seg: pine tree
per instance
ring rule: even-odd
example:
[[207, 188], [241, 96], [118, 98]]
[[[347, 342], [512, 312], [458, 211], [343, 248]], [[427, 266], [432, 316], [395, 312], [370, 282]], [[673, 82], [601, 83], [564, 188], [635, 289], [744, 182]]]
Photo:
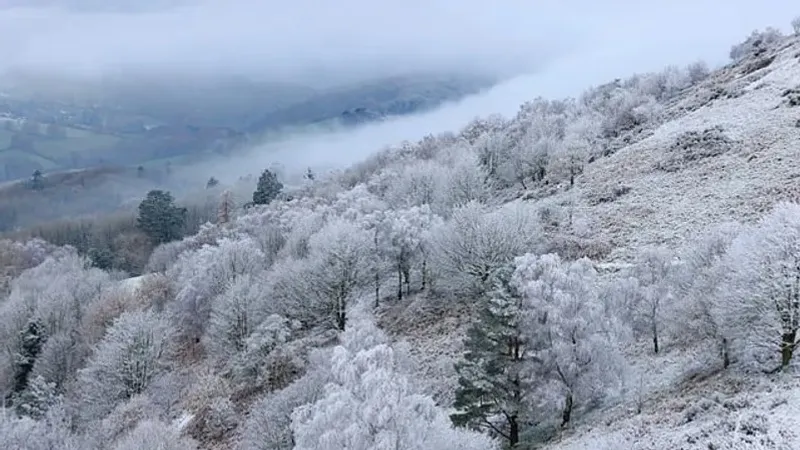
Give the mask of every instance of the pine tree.
[[219, 181], [213, 176], [209, 178], [206, 185], [206, 189], [210, 189], [217, 186], [219, 183]]
[[255, 205], [266, 205], [270, 203], [280, 194], [284, 187], [275, 174], [266, 168], [259, 178], [256, 189], [252, 197], [252, 203]]
[[187, 209], [175, 206], [173, 197], [168, 191], [153, 190], [148, 193], [146, 198], [139, 204], [139, 215], [137, 219], [137, 227], [154, 241], [158, 244], [169, 242], [181, 238], [186, 219]]
[[48, 382], [40, 375], [30, 380], [28, 387], [20, 396], [16, 403], [16, 407], [19, 414], [28, 416], [35, 419], [39, 419], [45, 415], [49, 408], [58, 402], [59, 398], [56, 392], [56, 383]]
[[524, 373], [530, 362], [522, 329], [523, 309], [522, 296], [510, 281], [514, 270], [513, 265], [506, 265], [496, 270], [492, 276], [493, 289], [485, 301], [477, 322], [470, 330], [465, 342], [466, 352], [464, 361], [455, 366], [460, 378], [454, 406], [460, 411], [450, 416], [455, 425], [487, 430], [505, 439], [512, 449], [519, 441], [524, 420], [526, 397], [532, 390]]
[[33, 172], [30, 183], [32, 189], [37, 190], [42, 190], [44, 187], [43, 173], [38, 169]]
[[41, 323], [37, 320], [30, 320], [25, 328], [22, 329], [19, 334], [19, 341], [20, 345], [19, 350], [15, 355], [15, 362], [16, 368], [14, 376], [14, 393], [21, 393], [27, 386], [29, 376], [33, 368], [36, 358], [39, 354], [46, 339], [45, 331]]

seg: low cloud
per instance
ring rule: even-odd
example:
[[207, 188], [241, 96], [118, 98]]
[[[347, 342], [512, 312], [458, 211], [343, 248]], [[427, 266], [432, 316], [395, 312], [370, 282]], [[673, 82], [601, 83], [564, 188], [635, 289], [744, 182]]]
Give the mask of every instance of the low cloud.
[[[424, 114], [399, 118], [353, 130], [330, 133], [296, 135], [277, 142], [256, 147], [244, 156], [197, 167], [204, 174], [231, 178], [277, 163], [291, 172], [299, 172], [308, 167], [345, 167], [386, 146], [406, 140], [417, 140], [430, 133], [458, 130], [476, 117], [497, 113], [507, 116], [515, 114], [520, 104], [535, 97], [558, 98], [578, 95], [588, 87], [641, 72], [658, 70], [672, 64], [683, 66], [702, 58], [714, 67], [727, 62], [730, 46], [744, 39], [753, 29], [773, 25], [788, 29], [791, 6], [787, 2], [769, 1], [763, 4], [749, 6], [743, 3], [706, 2], [696, 6], [687, 1], [676, 1], [671, 8], [648, 9], [643, 6], [633, 10], [628, 9], [628, 21], [620, 18], [592, 43], [553, 58], [537, 72], [512, 77], [484, 93], [469, 97]], [[616, 2], [622, 11], [622, 1]]]

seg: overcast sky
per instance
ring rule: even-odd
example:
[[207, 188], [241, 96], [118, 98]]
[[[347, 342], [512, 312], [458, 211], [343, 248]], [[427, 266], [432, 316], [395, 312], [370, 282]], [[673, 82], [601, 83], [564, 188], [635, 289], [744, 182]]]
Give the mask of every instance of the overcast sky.
[[800, 8], [788, 0], [678, 0], [642, 2], [629, 0], [340, 0], [33, 0], [0, 0], [0, 65], [48, 68], [62, 72], [93, 73], [130, 68], [147, 70], [234, 72], [293, 81], [301, 74], [329, 77], [343, 73], [365, 76], [431, 68], [481, 69], [505, 73], [541, 70], [558, 57], [589, 53], [608, 53], [611, 58], [629, 54], [633, 65], [642, 56], [664, 62], [683, 56], [695, 57], [722, 52], [753, 29], [773, 25], [785, 27]]

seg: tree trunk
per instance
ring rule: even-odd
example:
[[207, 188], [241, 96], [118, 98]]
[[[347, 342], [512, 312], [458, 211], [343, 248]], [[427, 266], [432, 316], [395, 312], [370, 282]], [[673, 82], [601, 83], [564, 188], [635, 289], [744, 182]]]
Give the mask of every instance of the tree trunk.
[[427, 259], [423, 257], [422, 266], [422, 270], [421, 291], [425, 291], [425, 290], [427, 286]]
[[517, 416], [515, 415], [509, 417], [509, 447], [513, 449], [519, 442], [519, 425], [517, 421]]
[[571, 419], [571, 415], [573, 408], [573, 396], [571, 392], [569, 392], [566, 399], [565, 403], [565, 407], [562, 414], [562, 421], [561, 426], [564, 427], [568, 424]]
[[722, 352], [723, 364], [723, 368], [726, 369], [729, 367], [730, 363], [730, 357], [728, 347], [728, 342], [726, 338], [722, 338]]
[[398, 301], [402, 300], [403, 296], [403, 272], [402, 268], [398, 265], [398, 273], [397, 271], [398, 277], [398, 284], [397, 297]]
[[337, 307], [336, 318], [336, 322], [337, 328], [341, 331], [345, 331], [346, 321], [346, 304], [344, 300], [339, 300]]
[[782, 369], [788, 367], [791, 362], [795, 345], [796, 335], [796, 330], [786, 333], [782, 334], [781, 353], [781, 360], [782, 358], [781, 367]]
[[654, 349], [654, 353], [659, 353], [659, 346], [658, 331], [657, 326], [655, 322], [654, 321], [652, 325], [653, 341]]
[[376, 273], [374, 278], [375, 286], [375, 307], [377, 308], [379, 307], [380, 299], [380, 274], [376, 269]]
[[[375, 280], [374, 278], [375, 286], [375, 307], [378, 308], [380, 301], [380, 275], [379, 264], [376, 263], [375, 268]], [[376, 257], [379, 258], [378, 231], [379, 229], [376, 225], [373, 239], [374, 249]]]

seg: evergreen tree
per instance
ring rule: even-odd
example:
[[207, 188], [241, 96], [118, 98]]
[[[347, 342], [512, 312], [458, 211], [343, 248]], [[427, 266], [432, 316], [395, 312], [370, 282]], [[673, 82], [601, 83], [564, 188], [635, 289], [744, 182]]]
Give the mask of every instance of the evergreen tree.
[[87, 254], [93, 266], [104, 270], [108, 270], [114, 267], [114, 254], [110, 248], [106, 246], [89, 248]]
[[175, 206], [173, 197], [168, 191], [153, 190], [148, 193], [146, 198], [139, 204], [139, 215], [137, 219], [137, 227], [148, 236], [157, 244], [168, 242], [181, 238], [186, 219], [187, 209]]
[[137, 177], [139, 178], [143, 178], [144, 176], [144, 171], [145, 171], [143, 166], [139, 165], [137, 168]]
[[56, 383], [47, 382], [40, 374], [30, 380], [27, 388], [19, 397], [15, 404], [17, 411], [20, 415], [25, 415], [35, 419], [40, 419], [45, 415], [49, 408], [58, 402], [59, 398], [57, 394]]
[[38, 169], [33, 172], [31, 179], [31, 188], [35, 190], [42, 190], [44, 187], [43, 173]]
[[525, 405], [528, 396], [533, 390], [529, 384], [526, 374], [530, 361], [522, 328], [524, 309], [521, 295], [511, 281], [514, 270], [513, 265], [504, 265], [492, 274], [493, 289], [485, 300], [478, 319], [469, 332], [465, 342], [466, 352], [464, 361], [457, 364], [456, 369], [459, 375], [459, 384], [454, 405], [458, 412], [450, 416], [455, 425], [490, 431], [505, 440], [511, 448], [518, 444], [526, 410]]
[[14, 389], [14, 393], [21, 393], [28, 386], [28, 379], [37, 357], [40, 353], [46, 339], [45, 331], [39, 321], [31, 319], [27, 324], [25, 328], [20, 331], [19, 336], [19, 350], [15, 355]]
[[265, 205], [270, 203], [280, 194], [283, 189], [283, 184], [279, 181], [274, 173], [267, 169], [265, 169], [259, 178], [256, 189], [252, 197], [252, 203], [255, 205]]
[[206, 189], [210, 189], [218, 185], [219, 183], [219, 181], [213, 176], [209, 178], [206, 185]]
[[310, 181], [314, 181], [316, 179], [316, 175], [315, 174], [310, 167], [309, 167], [304, 177], [308, 180]]

